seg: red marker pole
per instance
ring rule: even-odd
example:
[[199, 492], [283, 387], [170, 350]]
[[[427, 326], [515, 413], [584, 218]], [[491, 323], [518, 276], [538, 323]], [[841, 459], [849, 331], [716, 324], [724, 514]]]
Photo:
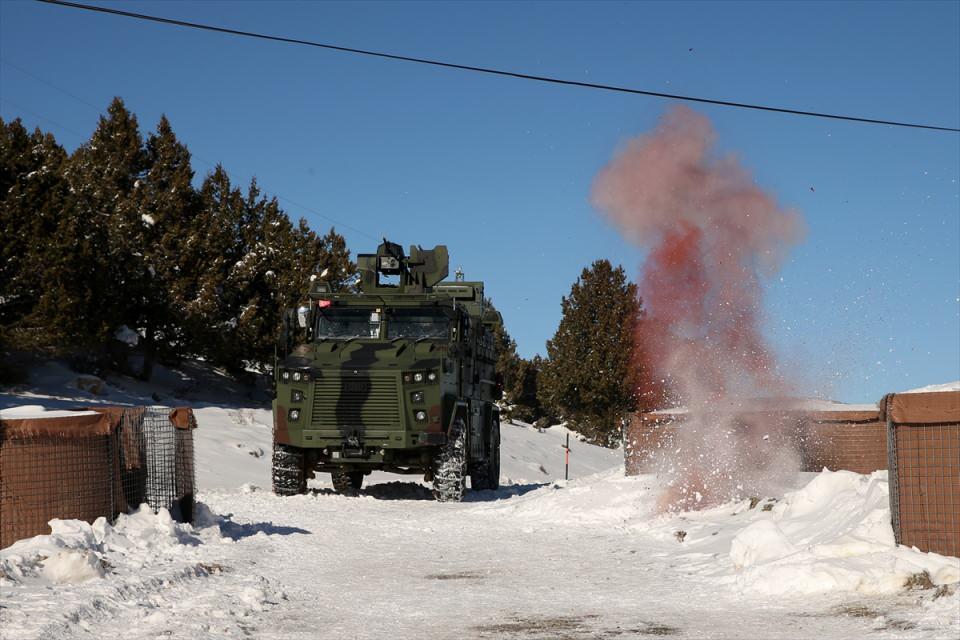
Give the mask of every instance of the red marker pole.
[[569, 480], [569, 464], [570, 456], [569, 437], [569, 433], [566, 434], [565, 455], [565, 480]]

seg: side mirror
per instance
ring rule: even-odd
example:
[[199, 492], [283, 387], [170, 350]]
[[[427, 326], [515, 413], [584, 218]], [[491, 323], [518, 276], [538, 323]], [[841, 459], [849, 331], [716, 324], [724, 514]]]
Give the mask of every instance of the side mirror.
[[297, 318], [297, 323], [300, 328], [307, 328], [308, 324], [309, 308], [305, 306], [298, 307], [296, 312]]

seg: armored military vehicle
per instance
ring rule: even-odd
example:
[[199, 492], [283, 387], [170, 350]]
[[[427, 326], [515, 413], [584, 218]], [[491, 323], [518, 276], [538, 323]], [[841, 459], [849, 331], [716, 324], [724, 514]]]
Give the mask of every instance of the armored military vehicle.
[[497, 401], [503, 389], [495, 373], [494, 327], [503, 320], [484, 298], [483, 282], [464, 281], [461, 274], [448, 282], [448, 251], [442, 244], [429, 251], [412, 245], [407, 256], [400, 245], [384, 240], [375, 254], [358, 254], [357, 265], [360, 278], [355, 291], [334, 292], [322, 276], [312, 280], [308, 304], [288, 312], [275, 371], [273, 489], [279, 496], [305, 493], [308, 479], [318, 472], [330, 472], [336, 490], [347, 495], [358, 492], [365, 476], [376, 470], [425, 475], [439, 501], [462, 501], [468, 476], [473, 490], [498, 488], [500, 468], [500, 427]]

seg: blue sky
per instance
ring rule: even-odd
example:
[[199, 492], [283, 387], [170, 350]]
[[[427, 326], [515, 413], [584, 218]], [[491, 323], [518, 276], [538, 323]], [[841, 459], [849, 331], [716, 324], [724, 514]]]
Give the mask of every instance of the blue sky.
[[[146, 131], [166, 112], [177, 134], [190, 147], [199, 176], [219, 161], [243, 183], [252, 176], [295, 217], [306, 217], [318, 231], [335, 224], [354, 252], [369, 251], [383, 234], [403, 244], [448, 244], [454, 268], [461, 265], [469, 279], [484, 279], [524, 357], [543, 352], [559, 321], [561, 299], [584, 266], [602, 256], [622, 265], [635, 279], [645, 254], [621, 240], [589, 205], [590, 185], [622, 141], [652, 128], [670, 101], [492, 77], [170, 27], [27, 2], [1, 2], [0, 15], [0, 116], [51, 131], [70, 150], [87, 138], [113, 95], [121, 95]], [[795, 3], [397, 3], [121, 2], [108, 5], [146, 13], [350, 46], [680, 94], [960, 127], [960, 2]], [[769, 337], [807, 390], [845, 401], [875, 401], [884, 392], [960, 378], [960, 135], [813, 119], [699, 105], [694, 108], [712, 118], [722, 151], [734, 151], [778, 200], [803, 212], [809, 231], [780, 274], [766, 283]]]

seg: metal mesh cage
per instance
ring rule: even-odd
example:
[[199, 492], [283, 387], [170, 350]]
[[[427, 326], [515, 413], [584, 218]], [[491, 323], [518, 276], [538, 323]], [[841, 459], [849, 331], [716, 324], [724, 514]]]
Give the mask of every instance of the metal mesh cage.
[[190, 416], [190, 429], [175, 429], [175, 502], [171, 509], [174, 517], [186, 522], [192, 522], [194, 514], [195, 467], [194, 460], [193, 430], [196, 426], [195, 420], [191, 411]]
[[960, 556], [960, 423], [922, 424], [900, 424], [888, 422], [890, 450], [890, 497], [892, 521], [897, 543], [951, 556]]
[[125, 511], [146, 504], [155, 511], [164, 508], [169, 510], [174, 518], [181, 521], [192, 521], [193, 511], [194, 477], [192, 430], [195, 423], [191, 412], [187, 428], [178, 428], [172, 420], [170, 410], [165, 408], [139, 407], [124, 410], [121, 416], [119, 428], [121, 482], [124, 501], [122, 507]]
[[115, 436], [105, 417], [92, 416], [96, 421], [84, 420], [80, 427], [59, 420], [40, 427], [33, 425], [0, 425], [0, 548], [5, 547], [19, 539], [49, 532], [48, 522], [53, 518], [93, 520], [100, 516], [113, 517], [117, 485], [115, 479]]
[[20, 539], [49, 532], [48, 522], [54, 518], [92, 521], [99, 517], [113, 518], [147, 503], [152, 510], [168, 509], [176, 520], [189, 522], [193, 519], [195, 478], [194, 471], [193, 430], [197, 425], [190, 409], [144, 408], [98, 408], [93, 412], [57, 418], [43, 418], [0, 421], [0, 549]]

